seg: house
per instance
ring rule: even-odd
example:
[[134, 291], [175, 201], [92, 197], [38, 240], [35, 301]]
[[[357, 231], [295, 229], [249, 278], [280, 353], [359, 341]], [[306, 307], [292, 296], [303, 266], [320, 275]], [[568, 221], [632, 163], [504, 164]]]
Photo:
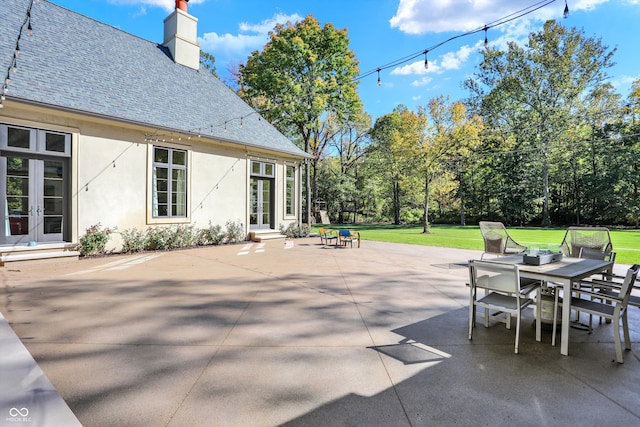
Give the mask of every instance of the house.
[[308, 155], [283, 135], [200, 64], [197, 37], [197, 19], [188, 13], [186, 0], [176, 0], [176, 8], [164, 21], [164, 44], [150, 42], [47, 1], [2, 0], [0, 10], [4, 23], [0, 38], [0, 74], [6, 71], [0, 104], [0, 216], [0, 260], [46, 257], [43, 252], [72, 255], [72, 248], [88, 227], [98, 223], [121, 230], [187, 224], [202, 228], [231, 221], [243, 222], [247, 233], [275, 230], [301, 220], [301, 167]]

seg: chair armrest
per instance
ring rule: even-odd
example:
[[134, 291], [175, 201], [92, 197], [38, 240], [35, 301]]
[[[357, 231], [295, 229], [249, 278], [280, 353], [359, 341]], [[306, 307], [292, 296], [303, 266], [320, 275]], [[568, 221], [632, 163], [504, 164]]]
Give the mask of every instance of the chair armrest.
[[594, 297], [599, 299], [613, 302], [620, 303], [624, 300], [618, 296], [614, 296], [598, 292], [595, 292], [582, 289], [578, 291], [580, 295], [585, 295]]

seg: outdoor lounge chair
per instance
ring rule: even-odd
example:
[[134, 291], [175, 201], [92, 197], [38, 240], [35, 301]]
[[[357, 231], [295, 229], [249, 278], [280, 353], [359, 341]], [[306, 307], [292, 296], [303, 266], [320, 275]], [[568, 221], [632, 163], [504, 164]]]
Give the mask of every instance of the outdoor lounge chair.
[[349, 230], [345, 229], [340, 229], [338, 233], [339, 237], [339, 241], [341, 245], [346, 246], [348, 242], [352, 248], [353, 247], [353, 243], [356, 239], [358, 243], [357, 247], [360, 248], [360, 240], [361, 240], [359, 232], [355, 231], [354, 233]]
[[604, 252], [610, 252], [613, 248], [608, 228], [604, 227], [569, 227], [561, 244], [560, 249], [564, 256], [575, 257], [579, 257], [582, 248], [592, 249]]
[[490, 254], [498, 256], [512, 255], [524, 252], [527, 248], [527, 247], [518, 243], [510, 236], [502, 222], [479, 221], [479, 225], [484, 242], [484, 251], [481, 257], [481, 260], [485, 254]]
[[334, 245], [338, 245], [338, 236], [335, 230], [331, 230], [323, 228], [319, 228], [319, 236], [320, 234], [321, 243], [328, 245], [333, 241]]

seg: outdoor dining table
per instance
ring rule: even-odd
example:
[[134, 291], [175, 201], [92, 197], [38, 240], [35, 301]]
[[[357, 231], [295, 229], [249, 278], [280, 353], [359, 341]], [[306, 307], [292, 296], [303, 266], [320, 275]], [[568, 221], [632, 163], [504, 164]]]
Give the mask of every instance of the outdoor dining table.
[[[496, 258], [493, 261], [501, 263], [517, 264], [519, 269], [520, 277], [538, 280], [555, 284], [558, 287], [562, 287], [564, 296], [570, 296], [572, 291], [572, 283], [601, 272], [606, 271], [611, 268], [612, 264], [610, 261], [606, 261], [582, 258], [564, 257], [558, 261], [541, 265], [524, 264], [523, 259], [524, 255], [519, 254]], [[568, 355], [570, 318], [570, 309], [562, 310], [561, 335], [561, 355]]]

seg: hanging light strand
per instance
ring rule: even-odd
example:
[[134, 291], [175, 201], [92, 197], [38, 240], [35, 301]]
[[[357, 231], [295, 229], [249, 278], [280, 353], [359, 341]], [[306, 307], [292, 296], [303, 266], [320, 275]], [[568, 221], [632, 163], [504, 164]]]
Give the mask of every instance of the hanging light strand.
[[36, 0], [30, 0], [27, 8], [25, 17], [20, 27], [16, 41], [15, 47], [12, 58], [8, 67], [4, 81], [0, 93], [0, 108], [4, 108], [4, 101], [6, 100], [6, 96], [9, 90], [9, 85], [11, 81], [11, 73], [17, 73], [18, 67], [17, 59], [21, 51], [19, 43], [23, 34], [26, 25], [27, 28], [27, 35], [32, 36], [33, 29], [31, 22], [31, 13], [33, 5], [39, 1]]
[[271, 111], [271, 109], [267, 109], [260, 111], [253, 111], [247, 114], [240, 116], [229, 118], [216, 124], [210, 124], [197, 128], [191, 129], [187, 131], [175, 131], [164, 133], [157, 133], [159, 132], [145, 134], [145, 142], [165, 142], [168, 140], [173, 141], [175, 137], [179, 141], [181, 141], [183, 136], [189, 140], [193, 137], [201, 138], [203, 135], [214, 136], [214, 131], [218, 128], [222, 128], [222, 133], [227, 133], [231, 127], [231, 124], [238, 123], [239, 127], [243, 128], [248, 118], [254, 115], [258, 115], [258, 121], [262, 120], [261, 114]]
[[[485, 31], [485, 47], [488, 47], [487, 31], [492, 28], [495, 28], [525, 16], [532, 13], [557, 1], [558, 0], [542, 0], [518, 11], [502, 17], [483, 26], [451, 37], [443, 41], [425, 49], [390, 62], [358, 75], [354, 80], [360, 80], [374, 74], [378, 74], [378, 82], [380, 82], [380, 72], [391, 68], [395, 68], [401, 65], [411, 61], [423, 55], [425, 56], [425, 69], [428, 65], [426, 55], [433, 50], [453, 41], [457, 39]], [[565, 0], [565, 4], [564, 17], [568, 16], [568, 6]]]

